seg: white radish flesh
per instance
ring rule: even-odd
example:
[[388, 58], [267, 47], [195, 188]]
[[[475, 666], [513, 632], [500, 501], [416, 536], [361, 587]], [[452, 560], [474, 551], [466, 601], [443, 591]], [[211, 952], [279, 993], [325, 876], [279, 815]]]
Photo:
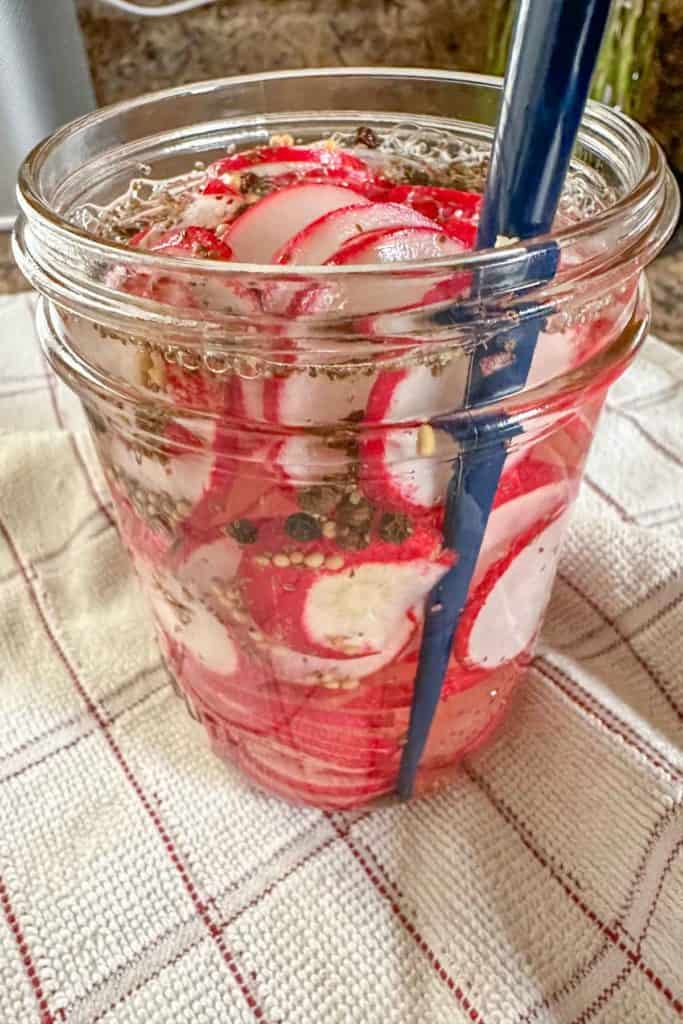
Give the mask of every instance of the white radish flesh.
[[504, 554], [517, 536], [526, 532], [537, 522], [541, 522], [555, 514], [566, 504], [569, 494], [569, 488], [566, 480], [558, 479], [557, 482], [538, 487], [493, 509], [490, 515], [473, 579], [474, 588], [493, 563]]
[[277, 262], [291, 264], [322, 265], [350, 240], [362, 233], [383, 228], [396, 228], [418, 226], [433, 229], [434, 225], [430, 220], [408, 207], [397, 203], [358, 204], [330, 212], [310, 224], [285, 244], [278, 255]]
[[447, 570], [442, 564], [431, 562], [414, 560], [406, 563], [372, 563], [354, 566], [352, 570], [323, 577], [310, 588], [305, 605], [303, 628], [314, 643], [331, 647], [339, 646], [350, 656], [381, 652], [391, 641], [410, 608], [419, 603]]
[[535, 636], [552, 588], [555, 570], [565, 527], [566, 516], [561, 516], [544, 528], [520, 551], [515, 555], [492, 586], [489, 592], [481, 598], [482, 603], [472, 627], [467, 645], [467, 659], [469, 663], [482, 667], [493, 669], [514, 658], [527, 650]]
[[275, 676], [282, 680], [304, 684], [311, 684], [323, 679], [362, 679], [380, 670], [394, 659], [406, 645], [415, 629], [415, 622], [407, 616], [399, 625], [386, 647], [377, 654], [356, 658], [337, 659], [319, 657], [295, 651], [282, 646], [274, 645], [264, 651], [272, 665]]
[[248, 263], [272, 263], [277, 252], [286, 241], [309, 223], [327, 212], [347, 206], [351, 203], [363, 204], [370, 202], [348, 188], [322, 184], [306, 184], [288, 187], [268, 195], [241, 215], [224, 237], [225, 243], [231, 247], [234, 261]]

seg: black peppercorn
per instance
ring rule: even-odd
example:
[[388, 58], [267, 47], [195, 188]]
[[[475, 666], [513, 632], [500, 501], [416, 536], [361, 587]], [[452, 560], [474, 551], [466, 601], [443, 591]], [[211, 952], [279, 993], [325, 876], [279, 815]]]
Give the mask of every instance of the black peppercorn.
[[285, 532], [293, 539], [304, 542], [318, 539], [322, 534], [322, 529], [320, 523], [311, 515], [303, 512], [293, 514], [288, 517], [285, 523]]
[[335, 519], [338, 527], [363, 530], [369, 527], [374, 517], [374, 507], [368, 500], [357, 492], [346, 496], [344, 500], [337, 509]]
[[337, 546], [344, 550], [361, 550], [369, 546], [370, 540], [369, 534], [362, 529], [350, 527], [345, 527], [337, 530], [336, 537]]
[[252, 544], [257, 540], [258, 534], [258, 528], [254, 523], [246, 519], [238, 519], [231, 522], [226, 529], [228, 534], [241, 544]]
[[368, 126], [362, 126], [357, 129], [355, 139], [355, 144], [364, 146], [371, 149], [377, 149], [380, 143], [379, 139], [375, 131]]
[[320, 485], [316, 485], [299, 491], [297, 496], [300, 507], [306, 512], [316, 515], [327, 515], [333, 511], [338, 504], [340, 496], [338, 490], [330, 486]]
[[378, 529], [379, 534], [382, 540], [391, 543], [401, 543], [409, 537], [413, 533], [413, 528], [411, 523], [407, 516], [399, 513], [384, 513], [381, 518]]

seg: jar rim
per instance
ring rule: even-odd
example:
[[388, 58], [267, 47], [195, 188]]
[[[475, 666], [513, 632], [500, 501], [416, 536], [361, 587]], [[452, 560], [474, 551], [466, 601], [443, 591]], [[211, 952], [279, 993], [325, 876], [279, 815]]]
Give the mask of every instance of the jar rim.
[[[636, 251], [644, 266], [662, 246], [675, 222], [678, 209], [678, 193], [660, 147], [647, 131], [627, 116], [593, 100], [587, 105], [579, 138], [587, 138], [590, 133], [607, 148], [609, 137], [616, 137], [626, 146], [637, 176], [631, 189], [605, 208], [576, 222], [520, 243], [428, 259], [392, 263], [339, 266], [254, 264], [209, 260], [148, 252], [104, 239], [71, 222], [56, 211], [45, 196], [39, 181], [40, 171], [52, 152], [76, 132], [102, 123], [134, 109], [188, 95], [199, 95], [230, 87], [281, 79], [350, 78], [359, 77], [412, 79], [418, 82], [439, 81], [486, 87], [501, 93], [502, 78], [455, 71], [382, 67], [325, 68], [287, 70], [214, 79], [154, 92], [103, 107], [67, 124], [35, 146], [19, 169], [18, 200], [24, 217], [68, 245], [86, 250], [93, 259], [111, 259], [164, 273], [199, 270], [215, 280], [224, 276], [260, 278], [286, 277], [289, 281], [301, 278], [344, 278], [425, 273], [451, 268], [470, 273], [485, 267], [502, 269], [528, 258], [528, 245], [533, 244], [535, 251], [554, 245], [563, 251], [593, 238], [608, 237], [624, 218], [637, 226], [631, 236], [631, 249]], [[567, 284], [586, 273], [583, 261], [576, 261], [562, 271], [562, 282]], [[612, 265], [616, 254], [609, 252], [603, 264]]]

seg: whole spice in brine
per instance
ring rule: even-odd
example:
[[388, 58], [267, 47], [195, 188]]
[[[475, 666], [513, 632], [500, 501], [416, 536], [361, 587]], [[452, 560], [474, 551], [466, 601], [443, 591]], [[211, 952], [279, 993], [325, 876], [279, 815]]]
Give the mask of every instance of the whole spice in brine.
[[227, 533], [240, 544], [252, 544], [257, 540], [258, 534], [258, 527], [251, 521], [247, 519], [236, 519], [229, 524], [226, 529]]
[[291, 514], [285, 522], [285, 532], [293, 539], [304, 542], [315, 540], [321, 537], [322, 533], [322, 529], [320, 524], [314, 516], [304, 512]]

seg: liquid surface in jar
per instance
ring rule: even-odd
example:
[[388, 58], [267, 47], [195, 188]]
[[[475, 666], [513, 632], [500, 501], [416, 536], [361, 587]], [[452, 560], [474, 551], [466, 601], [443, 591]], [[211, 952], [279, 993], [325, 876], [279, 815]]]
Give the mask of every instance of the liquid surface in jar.
[[[481, 182], [481, 168], [456, 165], [433, 154], [427, 159], [418, 146], [398, 145], [395, 137], [380, 138], [370, 127], [361, 127], [346, 144], [335, 138], [301, 145], [288, 135], [272, 136], [267, 145], [235, 153], [166, 181], [133, 178], [126, 193], [105, 207], [85, 206], [77, 214], [78, 223], [104, 238], [145, 250], [199, 258], [286, 265], [362, 262], [417, 259], [437, 253], [454, 254], [474, 244], [481, 195], [468, 184]], [[401, 229], [404, 235], [390, 239], [391, 233]]]

